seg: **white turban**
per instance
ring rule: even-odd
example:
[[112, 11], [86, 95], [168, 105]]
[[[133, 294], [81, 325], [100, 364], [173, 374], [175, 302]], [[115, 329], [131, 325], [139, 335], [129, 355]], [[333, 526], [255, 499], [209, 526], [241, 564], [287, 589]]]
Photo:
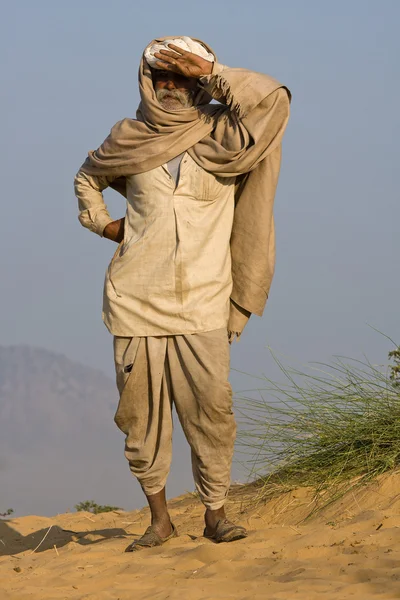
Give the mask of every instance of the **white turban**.
[[190, 37], [184, 36], [182, 38], [168, 39], [160, 43], [155, 43], [145, 49], [144, 56], [150, 67], [157, 69], [163, 69], [155, 64], [160, 60], [154, 56], [154, 53], [158, 52], [162, 49], [172, 51], [172, 49], [168, 48], [168, 44], [173, 44], [181, 48], [186, 51], [188, 51], [197, 55], [208, 61], [213, 62], [215, 58], [213, 54], [209, 53], [203, 45], [193, 40]]

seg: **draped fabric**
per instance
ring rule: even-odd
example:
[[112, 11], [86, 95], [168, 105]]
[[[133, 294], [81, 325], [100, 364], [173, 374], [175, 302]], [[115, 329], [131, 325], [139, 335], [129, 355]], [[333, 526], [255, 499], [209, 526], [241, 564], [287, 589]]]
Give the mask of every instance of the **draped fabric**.
[[[115, 177], [112, 187], [126, 196], [126, 176], [148, 171], [164, 164], [186, 150], [199, 166], [218, 177], [237, 177], [235, 201], [235, 214], [231, 242], [233, 286], [232, 298], [241, 308], [261, 316], [267, 299], [274, 270], [275, 254], [275, 243], [273, 219], [273, 205], [279, 169], [282, 137], [289, 117], [290, 92], [276, 80], [266, 75], [239, 68], [229, 68], [215, 62], [211, 74], [200, 79], [193, 107], [173, 111], [167, 110], [158, 102], [153, 85], [151, 69], [143, 55], [139, 70], [139, 87], [141, 99], [135, 119], [126, 118], [117, 123], [101, 146], [95, 151], [91, 151], [82, 168], [88, 174]], [[215, 52], [204, 42], [194, 40], [200, 43], [215, 56]], [[168, 38], [152, 40], [149, 45], [159, 43]], [[221, 103], [210, 103], [213, 97]]]

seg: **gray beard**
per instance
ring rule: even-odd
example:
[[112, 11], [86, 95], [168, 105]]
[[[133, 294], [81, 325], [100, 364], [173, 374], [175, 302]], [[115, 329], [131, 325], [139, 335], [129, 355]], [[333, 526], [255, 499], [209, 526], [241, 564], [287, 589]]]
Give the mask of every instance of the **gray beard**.
[[179, 90], [173, 90], [161, 89], [156, 91], [156, 95], [157, 99], [162, 106], [167, 110], [179, 110], [183, 108], [189, 108], [193, 106], [193, 97], [191, 91], [183, 92]]

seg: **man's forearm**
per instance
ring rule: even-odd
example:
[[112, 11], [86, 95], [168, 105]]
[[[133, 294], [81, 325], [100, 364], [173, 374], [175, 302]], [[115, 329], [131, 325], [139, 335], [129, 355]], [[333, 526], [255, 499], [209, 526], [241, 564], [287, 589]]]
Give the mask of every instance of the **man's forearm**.
[[117, 243], [119, 243], [123, 240], [124, 236], [124, 225], [126, 219], [122, 218], [115, 221], [110, 222], [104, 229], [103, 233], [103, 237], [111, 240]]

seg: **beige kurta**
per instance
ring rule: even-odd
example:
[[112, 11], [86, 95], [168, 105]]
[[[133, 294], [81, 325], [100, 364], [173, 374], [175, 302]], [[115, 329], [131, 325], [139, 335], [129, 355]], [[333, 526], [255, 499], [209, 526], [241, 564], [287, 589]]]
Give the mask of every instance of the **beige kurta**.
[[[104, 290], [103, 319], [110, 332], [116, 336], [151, 336], [199, 333], [228, 327], [229, 301], [232, 288], [230, 245], [234, 208], [234, 177], [221, 178], [204, 171], [186, 152], [181, 163], [177, 186], [166, 165], [145, 172], [127, 177], [127, 205], [124, 240], [115, 253], [106, 274]], [[111, 220], [100, 191], [112, 181], [103, 177], [95, 177], [81, 172], [77, 175], [75, 188], [81, 210], [80, 220], [83, 225], [101, 235], [105, 226]]]

